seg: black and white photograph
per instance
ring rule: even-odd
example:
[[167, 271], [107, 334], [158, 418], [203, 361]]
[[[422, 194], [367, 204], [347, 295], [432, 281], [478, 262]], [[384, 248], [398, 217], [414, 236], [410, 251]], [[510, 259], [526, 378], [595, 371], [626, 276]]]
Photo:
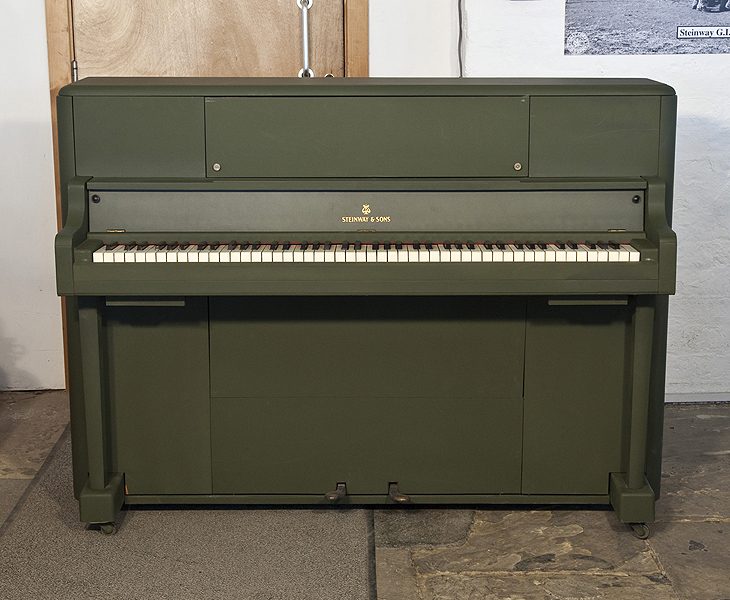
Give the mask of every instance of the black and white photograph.
[[566, 0], [565, 13], [565, 55], [608, 55], [677, 54], [719, 54], [730, 53], [730, 0], [598, 0]]

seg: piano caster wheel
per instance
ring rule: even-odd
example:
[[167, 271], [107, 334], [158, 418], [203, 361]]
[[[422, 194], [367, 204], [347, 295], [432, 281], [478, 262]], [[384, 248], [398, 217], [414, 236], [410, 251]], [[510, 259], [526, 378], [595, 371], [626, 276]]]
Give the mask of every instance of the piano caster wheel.
[[333, 491], [327, 492], [324, 496], [327, 501], [333, 502], [337, 502], [343, 498], [347, 493], [346, 487], [346, 483], [338, 483], [336, 489]]
[[113, 535], [117, 532], [117, 528], [114, 522], [108, 523], [103, 523], [99, 525], [100, 531], [103, 535]]
[[397, 482], [389, 483], [389, 490], [388, 495], [394, 502], [399, 503], [407, 503], [411, 501], [410, 496], [404, 494], [399, 491]]
[[651, 531], [649, 526], [645, 523], [630, 523], [631, 528], [634, 535], [639, 539], [643, 540], [649, 538]]

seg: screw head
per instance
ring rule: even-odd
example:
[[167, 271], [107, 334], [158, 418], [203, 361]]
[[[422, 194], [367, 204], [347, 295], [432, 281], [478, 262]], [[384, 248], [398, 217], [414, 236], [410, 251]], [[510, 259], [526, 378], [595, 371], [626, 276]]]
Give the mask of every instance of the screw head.
[[91, 199], [93, 203], [99, 203], [101, 199], [99, 195], [93, 194], [95, 195], [92, 195]]
[[514, 168], [516, 171], [520, 171], [522, 168], [522, 164], [518, 162], [514, 164]]
[[641, 199], [642, 198], [638, 195], [634, 195], [632, 199], [632, 201], [635, 205], [636, 204], [640, 203]]
[[213, 163], [213, 170], [216, 171], [220, 171], [221, 169], [221, 165], [219, 163], [215, 163], [214, 165]]

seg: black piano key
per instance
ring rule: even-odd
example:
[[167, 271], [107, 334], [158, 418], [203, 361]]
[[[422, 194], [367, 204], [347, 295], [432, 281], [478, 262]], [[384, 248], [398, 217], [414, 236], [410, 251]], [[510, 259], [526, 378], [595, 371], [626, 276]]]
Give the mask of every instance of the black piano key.
[[119, 246], [119, 243], [117, 242], [112, 242], [105, 244], [105, 249], [107, 250], [111, 250]]
[[308, 249], [309, 245], [310, 244], [306, 241], [304, 241], [300, 243], [300, 251], [304, 251]]
[[537, 247], [543, 250], [546, 250], [548, 246], [547, 245], [547, 244], [543, 242], [539, 242], [535, 245], [537, 245]]
[[418, 241], [414, 241], [413, 244], [413, 249], [416, 250], [420, 250], [420, 244]]
[[456, 249], [461, 250], [463, 249], [463, 243], [462, 243], [458, 241], [454, 243], [456, 244], [455, 245]]
[[238, 245], [236, 241], [232, 241], [228, 243], [227, 249], [230, 251], [234, 250], [237, 246]]
[[314, 251], [319, 250], [319, 249], [321, 245], [319, 241], [315, 241], [313, 244], [313, 249]]
[[136, 241], [132, 241], [125, 244], [125, 250], [130, 250], [136, 247], [137, 245]]
[[282, 246], [283, 251], [289, 251], [291, 247], [291, 243], [289, 241], [285, 241], [283, 244], [283, 248]]
[[182, 242], [180, 245], [181, 250], [186, 250], [188, 247], [189, 249], [190, 243], [188, 242]]
[[475, 243], [471, 241], [468, 241], [467, 240], [466, 245], [469, 250], [474, 250], [475, 248]]
[[555, 241], [555, 246], [559, 249], [563, 250], [566, 248], [566, 244], [564, 242], [558, 241], [556, 243]]
[[373, 242], [372, 243], [372, 248], [375, 252], [376, 251], [379, 249], [379, 242], [375, 241]]
[[198, 251], [200, 251], [204, 250], [208, 247], [208, 243], [205, 241], [198, 243]]
[[277, 242], [273, 242], [271, 243], [270, 244], [270, 250], [273, 251], [278, 249], [279, 243]]
[[324, 250], [326, 251], [330, 251], [332, 247], [332, 242], [328, 241], [327, 240], [324, 244]]
[[589, 241], [586, 241], [585, 244], [587, 247], [593, 250], [597, 249], [596, 248], [596, 244]]
[[399, 241], [398, 240], [395, 244], [396, 249], [398, 250], [402, 250], [403, 248], [403, 243]]
[[250, 244], [248, 241], [243, 241], [241, 245], [241, 249], [242, 251], [247, 249], [248, 248]]
[[387, 252], [388, 251], [391, 249], [391, 243], [389, 242], [385, 242], [384, 244], [384, 248]]
[[158, 243], [155, 250], [161, 251], [164, 250], [167, 246], [167, 242], [165, 241]]
[[179, 247], [180, 245], [177, 241], [173, 241], [175, 242], [170, 243], [168, 247], [169, 250], [173, 250]]
[[357, 251], [361, 250], [362, 245], [360, 241], [355, 241], [354, 244], [354, 250]]
[[210, 246], [211, 250], [217, 250], [220, 246], [220, 242], [214, 241], [216, 242], [211, 243]]
[[344, 241], [343, 243], [342, 241], [342, 250], [346, 251], [347, 250], [349, 249], [349, 245], [350, 245], [348, 241]]
[[452, 249], [451, 248], [451, 243], [447, 241], [445, 242], [444, 243], [444, 248], [448, 250]]
[[524, 244], [522, 243], [515, 242], [514, 244], [517, 249], [521, 249], [520, 250], [524, 248]]
[[143, 250], [149, 246], [150, 245], [149, 242], [144, 241], [139, 244], [138, 243], [137, 250]]
[[614, 241], [610, 240], [608, 242], [608, 246], [612, 249], [616, 250], [620, 249], [620, 244]]
[[596, 245], [600, 248], [604, 250], [606, 250], [608, 249], [608, 245], [604, 242], [602, 241], [598, 241]]
[[430, 251], [431, 250], [433, 249], [433, 244], [429, 241], [428, 240], [425, 244], [425, 248]]
[[252, 250], [258, 250], [261, 246], [261, 242], [259, 241], [252, 243]]
[[526, 242], [525, 245], [526, 248], [530, 250], [534, 250], [536, 245], [534, 243], [530, 242]]
[[[498, 242], [497, 241], [496, 246], [499, 250], [505, 250], [506, 247], [504, 243], [500, 242]], [[488, 247], [487, 248], [491, 249], [492, 245], [488, 243], [486, 243], [484, 244]]]

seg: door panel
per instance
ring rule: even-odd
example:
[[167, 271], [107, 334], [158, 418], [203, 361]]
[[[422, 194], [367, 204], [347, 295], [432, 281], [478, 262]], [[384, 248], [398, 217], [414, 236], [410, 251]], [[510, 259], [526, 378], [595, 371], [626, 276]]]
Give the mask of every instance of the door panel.
[[[79, 77], [102, 76], [240, 77], [261, 76], [296, 76], [302, 65], [301, 11], [294, 0], [272, 0], [268, 2], [222, 2], [215, 0], [137, 2], [130, 0], [73, 0], [73, 10], [76, 59], [79, 65]], [[340, 77], [344, 74], [343, 0], [319, 0], [314, 2], [309, 14], [310, 65], [317, 77], [330, 73]]]

